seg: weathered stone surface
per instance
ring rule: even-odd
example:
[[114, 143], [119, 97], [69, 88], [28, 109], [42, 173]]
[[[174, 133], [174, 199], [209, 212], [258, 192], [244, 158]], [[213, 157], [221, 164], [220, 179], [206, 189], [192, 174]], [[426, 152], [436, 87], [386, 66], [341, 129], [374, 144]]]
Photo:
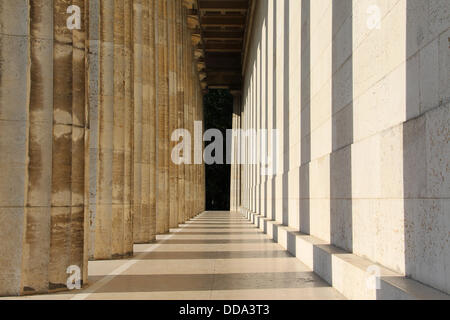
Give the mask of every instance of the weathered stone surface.
[[[262, 178], [258, 166], [247, 164], [241, 166], [243, 183], [241, 207], [244, 212], [273, 219], [280, 226], [276, 232], [269, 226], [265, 230], [281, 243], [289, 236], [279, 234], [284, 228], [300, 231], [327, 244], [361, 257], [449, 294], [447, 269], [450, 264], [448, 249], [448, 215], [443, 214], [448, 206], [448, 116], [448, 39], [449, 22], [442, 17], [450, 11], [447, 1], [416, 1], [380, 2], [374, 7], [372, 1], [293, 1], [260, 1], [255, 9], [254, 24], [244, 74], [242, 123], [244, 129], [278, 128], [277, 173], [269, 179]], [[322, 259], [297, 250], [300, 257], [307, 260], [346, 295], [353, 298], [364, 291], [347, 282], [335, 283], [335, 279], [346, 278], [350, 270], [323, 265], [329, 257]], [[387, 285], [385, 293], [379, 292], [371, 298], [387, 298], [396, 296]], [[379, 24], [371, 25], [370, 10], [379, 11]], [[259, 146], [255, 153], [259, 161], [261, 151]], [[243, 151], [248, 158], [248, 142]], [[290, 241], [285, 246], [296, 246]]]
[[[0, 184], [0, 229], [2, 236], [0, 272], [0, 295], [34, 294], [66, 289], [67, 269], [70, 265], [80, 267], [82, 280], [87, 282], [87, 259], [107, 259], [127, 257], [133, 253], [133, 244], [154, 242], [157, 231], [163, 233], [203, 210], [199, 204], [204, 195], [199, 184], [201, 173], [199, 166], [187, 165], [177, 166], [171, 161], [170, 154], [175, 142], [170, 141], [171, 131], [186, 126], [192, 131], [194, 120], [200, 120], [202, 103], [187, 24], [186, 11], [181, 0], [100, 0], [16, 1], [7, 0], [0, 3], [0, 165], [3, 175]], [[81, 29], [69, 29], [67, 23], [69, 5], [79, 6], [81, 15]], [[189, 177], [184, 173], [189, 166]]]
[[[85, 199], [85, 133], [86, 129], [85, 102], [85, 27], [73, 31], [66, 28], [66, 17], [67, 1], [58, 0], [52, 3], [37, 1], [30, 3], [23, 1], [4, 1], [0, 6], [1, 22], [0, 75], [0, 127], [1, 169], [5, 176], [0, 184], [1, 195], [0, 206], [2, 244], [1, 249], [3, 258], [0, 264], [0, 295], [12, 295], [43, 293], [66, 288], [66, 269], [70, 266], [76, 266], [85, 271], [87, 261], [84, 255]], [[78, 0], [73, 3], [80, 7], [84, 19], [84, 0]]]

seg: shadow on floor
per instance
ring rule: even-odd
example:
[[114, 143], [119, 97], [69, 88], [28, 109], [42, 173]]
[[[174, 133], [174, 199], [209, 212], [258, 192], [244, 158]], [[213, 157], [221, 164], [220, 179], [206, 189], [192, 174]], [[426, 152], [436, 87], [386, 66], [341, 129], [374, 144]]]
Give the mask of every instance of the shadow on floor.
[[225, 239], [209, 240], [205, 240], [188, 239], [184, 240], [167, 240], [159, 241], [156, 243], [161, 244], [181, 244], [185, 245], [194, 244], [249, 244], [270, 243], [274, 243], [273, 240], [267, 239]]
[[[97, 293], [130, 292], [160, 292], [183, 291], [235, 290], [260, 289], [301, 288], [309, 288], [328, 287], [327, 284], [312, 272], [288, 272], [284, 273], [261, 273], [257, 274], [253, 273], [231, 274], [195, 274], [173, 275], [121, 275], [117, 276], [104, 286], [95, 292]], [[90, 277], [90, 281], [95, 282], [103, 277]]]
[[[182, 252], [170, 252], [156, 251], [148, 253], [144, 253], [137, 259], [142, 260], [186, 260], [209, 259], [238, 259], [261, 258], [261, 259], [268, 258], [294, 258], [291, 254], [286, 251], [279, 250], [277, 251], [215, 251], [209, 252], [205, 251], [193, 252], [186, 251]], [[137, 251], [136, 254], [140, 254]]]

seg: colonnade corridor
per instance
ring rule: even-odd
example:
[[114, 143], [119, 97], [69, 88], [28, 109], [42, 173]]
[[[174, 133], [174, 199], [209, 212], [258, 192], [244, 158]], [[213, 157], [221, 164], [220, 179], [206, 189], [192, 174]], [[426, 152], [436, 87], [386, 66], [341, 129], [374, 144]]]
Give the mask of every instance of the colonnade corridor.
[[[319, 299], [380, 300], [450, 300], [450, 0], [0, 0], [0, 299], [128, 299], [163, 300], [296, 300]], [[210, 194], [227, 195], [220, 201]]]
[[313, 300], [344, 299], [342, 295], [316, 275], [296, 258], [270, 239], [241, 214], [236, 212], [204, 212], [168, 234], [158, 236], [154, 244], [134, 245], [135, 256], [125, 260], [89, 261], [89, 285], [82, 290], [46, 295], [23, 297], [14, 299], [61, 299], [84, 300], [130, 299], [137, 300], [144, 299], [155, 300], [272, 300], [276, 299], [289, 300]]

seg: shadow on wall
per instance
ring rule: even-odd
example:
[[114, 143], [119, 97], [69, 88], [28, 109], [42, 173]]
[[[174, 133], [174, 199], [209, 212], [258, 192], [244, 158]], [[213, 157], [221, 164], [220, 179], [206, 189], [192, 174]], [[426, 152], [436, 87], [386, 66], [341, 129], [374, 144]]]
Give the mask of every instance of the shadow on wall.
[[352, 165], [353, 123], [353, 23], [352, 15], [353, 7], [352, 0], [341, 0], [332, 4], [332, 33], [333, 37], [332, 46], [332, 152], [330, 156], [330, 234], [331, 244], [350, 252], [353, 252], [352, 219]]
[[450, 294], [450, 253], [449, 238], [450, 230], [449, 207], [449, 176], [450, 158], [449, 131], [450, 123], [448, 78], [449, 60], [449, 45], [448, 40], [450, 24], [448, 17], [450, 6], [448, 0], [423, 1], [419, 0], [407, 0], [406, 33], [406, 119], [410, 121], [403, 125], [403, 174], [404, 196], [405, 272], [407, 276]]
[[[269, 129], [269, 123], [268, 119], [269, 113], [268, 109], [270, 104], [268, 100], [269, 96], [269, 90], [268, 86], [269, 82], [269, 73], [268, 66], [269, 68], [268, 58], [269, 46], [268, 39], [269, 41], [268, 20], [268, 2], [265, 0], [264, 5], [262, 26], [266, 33], [262, 35], [265, 37], [265, 52], [262, 52], [261, 59], [265, 54], [265, 63], [263, 67], [263, 61], [261, 60], [261, 65], [265, 72], [265, 79], [262, 79], [262, 84], [264, 81], [264, 92], [261, 92], [261, 95], [264, 96], [265, 105], [262, 105], [262, 109], [265, 114], [265, 121], [263, 124], [263, 128]], [[261, 197], [262, 205], [262, 212], [267, 218], [268, 214], [268, 179], [267, 176], [264, 184]]]
[[[272, 38], [273, 42], [272, 46], [273, 50], [273, 66], [272, 75], [271, 75], [274, 80], [276, 79], [277, 69], [276, 59], [278, 53], [277, 50], [277, 14], [276, 3], [272, 2], [273, 9], [272, 13], [268, 11], [268, 15], [271, 14], [273, 15], [272, 24], [273, 31]], [[273, 80], [273, 85], [272, 92], [273, 90], [272, 113], [272, 128], [277, 128], [277, 114], [276, 110], [277, 102], [277, 82]], [[271, 205], [271, 219], [276, 219], [276, 185], [274, 176], [272, 181], [271, 200], [272, 198]]]
[[311, 139], [310, 108], [311, 94], [310, 73], [311, 67], [310, 28], [310, 0], [302, 0], [301, 9], [301, 97], [301, 164], [299, 177], [300, 195], [300, 218], [299, 216], [300, 232], [306, 234], [310, 234], [310, 173], [309, 165], [311, 158]]
[[[353, 248], [352, 233], [352, 219], [351, 148], [353, 141], [353, 72], [352, 45], [353, 41], [352, 0], [342, 0], [333, 3], [332, 8], [332, 115], [332, 152], [330, 160], [330, 222], [331, 244], [351, 252]], [[303, 0], [301, 6], [301, 23], [302, 29], [301, 38], [301, 165], [299, 178], [300, 192], [300, 232], [304, 234], [310, 234], [311, 230], [310, 193], [311, 130], [311, 112], [310, 108], [311, 96], [311, 40], [310, 36], [311, 12], [311, 0]], [[324, 250], [314, 246], [313, 259], [314, 271], [325, 270], [330, 278], [326, 280], [332, 282], [332, 267], [330, 255], [324, 254]], [[290, 236], [288, 240], [288, 248], [290, 252], [296, 252], [295, 236]]]
[[283, 74], [284, 78], [283, 83], [284, 90], [283, 95], [283, 131], [284, 129], [283, 138], [283, 163], [282, 186], [282, 211], [283, 209], [282, 221], [283, 225], [288, 226], [289, 224], [289, 182], [290, 160], [290, 135], [289, 137], [290, 129], [289, 117], [290, 101], [290, 17], [289, 13], [290, 5], [290, 0], [285, 0], [284, 3], [284, 53], [284, 67]]
[[[230, 210], [230, 192], [231, 166], [226, 164], [205, 165], [206, 185], [206, 210], [214, 211], [217, 210]], [[209, 90], [209, 93], [204, 96], [204, 126], [205, 130], [212, 129], [219, 129], [226, 138], [226, 130], [232, 128], [233, 98], [229, 91], [225, 90]], [[224, 146], [223, 154], [226, 155], [226, 142]]]

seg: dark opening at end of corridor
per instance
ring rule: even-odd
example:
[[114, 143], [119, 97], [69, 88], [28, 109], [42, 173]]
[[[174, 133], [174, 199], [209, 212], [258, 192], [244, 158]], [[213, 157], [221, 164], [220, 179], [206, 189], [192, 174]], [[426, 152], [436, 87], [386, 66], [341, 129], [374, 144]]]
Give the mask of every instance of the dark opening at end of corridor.
[[[228, 90], [214, 89], [204, 96], [204, 127], [205, 131], [209, 129], [217, 129], [221, 131], [223, 137], [226, 137], [226, 129], [232, 129], [233, 98]], [[230, 166], [224, 160], [225, 164], [218, 164], [206, 165], [206, 210], [230, 210]], [[224, 143], [223, 149], [223, 154], [226, 155], [226, 143]], [[209, 144], [208, 141], [205, 145]]]

